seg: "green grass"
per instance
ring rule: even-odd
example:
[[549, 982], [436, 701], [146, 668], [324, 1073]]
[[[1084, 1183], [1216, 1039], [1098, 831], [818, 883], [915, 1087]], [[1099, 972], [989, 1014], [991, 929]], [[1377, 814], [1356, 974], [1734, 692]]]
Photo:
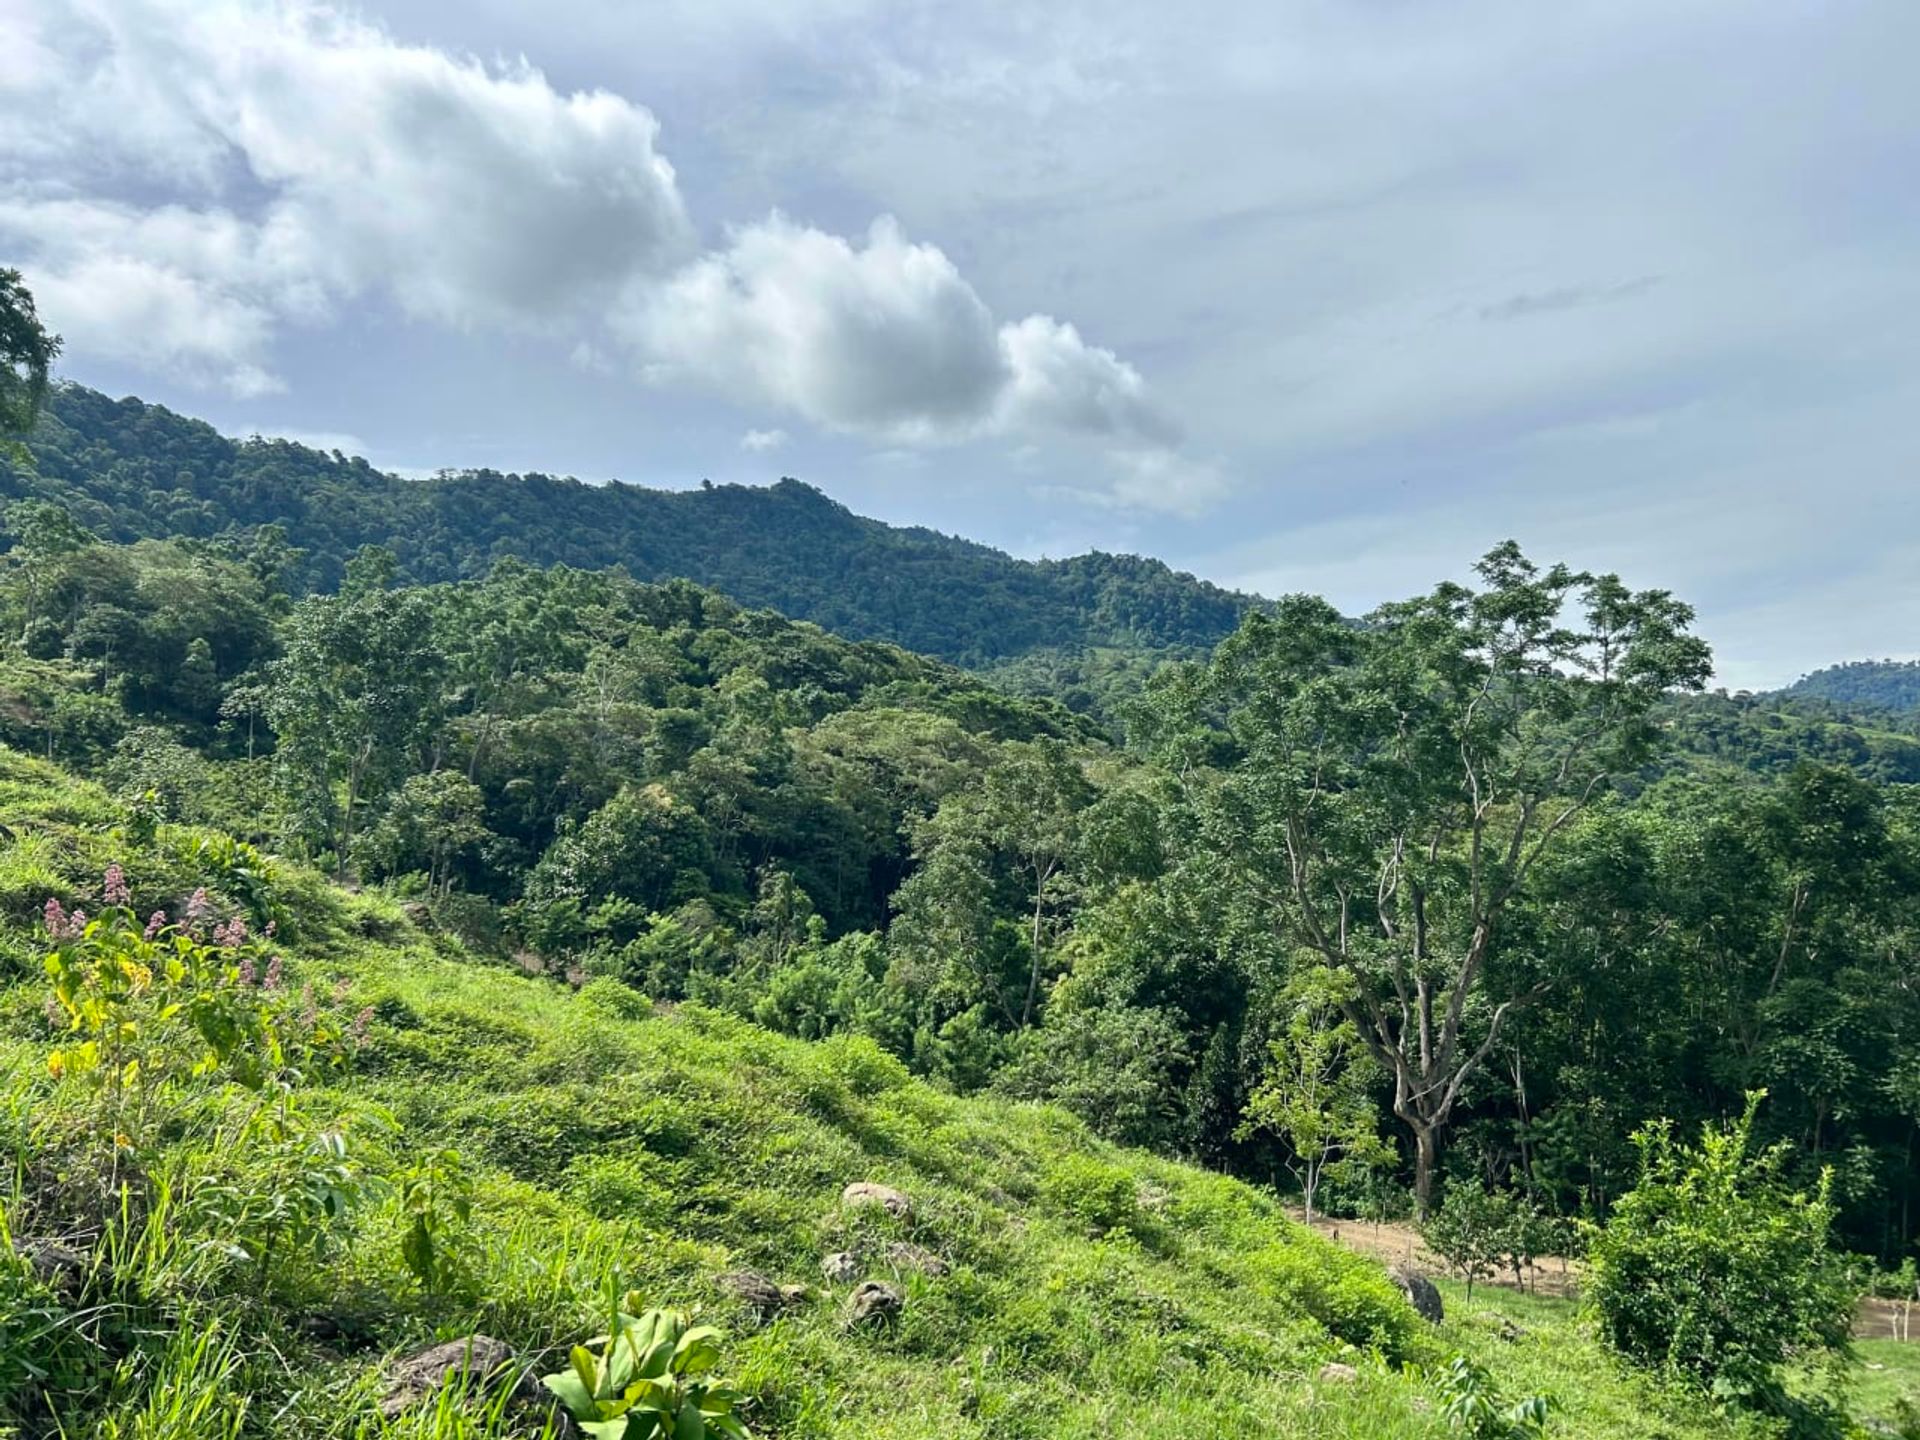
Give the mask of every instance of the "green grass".
[[[1551, 1395], [1554, 1435], [1574, 1440], [1673, 1440], [1764, 1433], [1628, 1372], [1603, 1352], [1564, 1303], [1448, 1286], [1449, 1322], [1435, 1330], [1415, 1320], [1376, 1266], [1293, 1225], [1273, 1195], [1224, 1177], [1106, 1145], [1058, 1110], [936, 1092], [866, 1041], [796, 1042], [692, 1005], [665, 1014], [608, 980], [578, 990], [471, 957], [449, 940], [419, 933], [398, 906], [281, 865], [272, 884], [288, 915], [288, 980], [374, 1009], [370, 1041], [348, 1072], [314, 1079], [307, 1105], [345, 1127], [355, 1163], [376, 1183], [434, 1146], [457, 1147], [478, 1176], [467, 1282], [452, 1295], [426, 1296], [402, 1263], [398, 1198], [377, 1185], [326, 1253], [287, 1261], [267, 1278], [209, 1245], [188, 1220], [196, 1184], [252, 1163], [209, 1137], [245, 1095], [184, 1100], [148, 1175], [171, 1185], [172, 1206], [107, 1218], [85, 1294], [55, 1299], [0, 1264], [0, 1343], [49, 1309], [70, 1311], [67, 1383], [25, 1388], [19, 1434], [115, 1435], [160, 1440], [343, 1436], [472, 1437], [529, 1433], [524, 1416], [489, 1419], [448, 1400], [388, 1423], [373, 1410], [382, 1362], [393, 1353], [478, 1330], [505, 1340], [528, 1365], [558, 1367], [567, 1345], [599, 1331], [610, 1284], [636, 1286], [649, 1303], [696, 1308], [728, 1332], [728, 1368], [752, 1398], [748, 1421], [762, 1435], [913, 1440], [1276, 1435], [1411, 1440], [1447, 1433], [1416, 1370], [1464, 1350], [1491, 1368], [1505, 1396]], [[45, 891], [86, 904], [107, 860], [126, 863], [140, 906], [175, 906], [198, 883], [193, 831], [171, 829], [135, 846], [107, 797], [45, 765], [0, 753], [0, 966], [0, 1139], [15, 1155], [14, 1214], [45, 1213], [47, 1176], [88, 1151], [71, 1088], [45, 1078], [46, 1027], [31, 922]], [[908, 1295], [897, 1327], [854, 1331], [844, 1323], [848, 1287], [824, 1284], [821, 1257], [845, 1249]], [[807, 1298], [765, 1324], [715, 1283], [740, 1267], [808, 1288]], [[1885, 1413], [1917, 1377], [1909, 1353], [1874, 1345], [1856, 1391], [1868, 1413]], [[894, 1185], [914, 1201], [910, 1218], [844, 1209], [839, 1194], [855, 1179]], [[900, 1244], [935, 1252], [951, 1269], [925, 1276], [891, 1253]], [[1352, 1364], [1355, 1380], [1321, 1380], [1322, 1365]]]

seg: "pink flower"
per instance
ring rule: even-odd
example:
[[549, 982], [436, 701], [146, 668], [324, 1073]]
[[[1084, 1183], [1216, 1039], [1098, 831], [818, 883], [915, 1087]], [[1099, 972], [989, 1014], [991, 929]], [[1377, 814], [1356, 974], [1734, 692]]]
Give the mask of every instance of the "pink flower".
[[277, 921], [270, 919], [264, 928], [264, 934], [267, 938], [271, 938], [275, 936], [277, 932]]
[[130, 908], [132, 904], [132, 896], [122, 866], [116, 862], [107, 867], [104, 878], [104, 897], [106, 905]]
[[152, 913], [147, 922], [143, 936], [145, 940], [151, 941], [167, 923], [167, 918], [164, 910], [157, 910]]
[[367, 1006], [358, 1012], [349, 1029], [349, 1039], [356, 1047], [364, 1044], [373, 1014], [373, 1007]]
[[303, 986], [301, 994], [301, 1022], [310, 1029], [318, 1024], [319, 1014], [312, 987], [310, 983]]
[[45, 903], [43, 914], [45, 925], [51, 937], [56, 940], [67, 938], [68, 919], [64, 909], [56, 897], [49, 897]]
[[280, 955], [276, 954], [271, 958], [264, 977], [263, 989], [269, 993], [276, 992], [281, 988], [283, 960]]
[[213, 907], [205, 887], [200, 887], [191, 895], [186, 908], [186, 918], [189, 924], [196, 926], [206, 921], [213, 914]]
[[256, 982], [256, 970], [254, 962], [250, 956], [241, 960], [237, 972], [238, 984], [243, 988], [252, 988]]

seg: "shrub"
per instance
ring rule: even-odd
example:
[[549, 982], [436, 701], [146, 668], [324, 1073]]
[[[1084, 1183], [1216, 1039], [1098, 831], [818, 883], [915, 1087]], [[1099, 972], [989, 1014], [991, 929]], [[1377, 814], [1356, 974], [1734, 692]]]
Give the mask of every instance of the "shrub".
[[1667, 1122], [1650, 1127], [1634, 1137], [1642, 1155], [1641, 1178], [1591, 1244], [1589, 1294], [1605, 1339], [1622, 1354], [1744, 1403], [1772, 1408], [1783, 1398], [1778, 1377], [1785, 1362], [1807, 1354], [1845, 1351], [1855, 1296], [1839, 1258], [1826, 1243], [1834, 1211], [1825, 1175], [1812, 1195], [1792, 1191], [1784, 1181], [1785, 1147], [1754, 1152], [1750, 1135], [1762, 1092], [1754, 1092], [1740, 1121], [1726, 1128], [1705, 1127], [1698, 1148], [1677, 1143]]
[[1058, 1162], [1042, 1180], [1039, 1193], [1046, 1202], [1101, 1233], [1132, 1227], [1139, 1219], [1137, 1191], [1133, 1176], [1125, 1169], [1085, 1156], [1069, 1156]]

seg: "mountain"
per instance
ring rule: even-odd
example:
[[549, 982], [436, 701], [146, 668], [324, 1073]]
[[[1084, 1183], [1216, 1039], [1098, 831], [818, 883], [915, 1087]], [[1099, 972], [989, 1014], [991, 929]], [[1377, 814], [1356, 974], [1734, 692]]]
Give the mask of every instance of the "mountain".
[[1837, 705], [1902, 711], [1920, 709], [1920, 661], [1861, 660], [1826, 667], [1803, 677], [1780, 693], [1790, 696], [1827, 700]]
[[1094, 646], [1177, 653], [1209, 646], [1230, 631], [1254, 601], [1144, 558], [1093, 553], [1059, 561], [1029, 561], [927, 529], [895, 527], [854, 514], [813, 487], [787, 478], [767, 488], [729, 485], [677, 491], [480, 470], [414, 481], [376, 470], [365, 461], [277, 439], [236, 439], [159, 406], [67, 384], [55, 393], [31, 441], [31, 470], [0, 463], [0, 498], [54, 498], [102, 538], [213, 537], [278, 524], [301, 553], [286, 576], [295, 591], [332, 590], [356, 549], [371, 544], [393, 549], [402, 581], [429, 582], [479, 577], [501, 556], [586, 569], [623, 566], [638, 580], [688, 578], [752, 607], [770, 607], [854, 639], [884, 639], [951, 662], [979, 666], [1040, 652], [1070, 652]]

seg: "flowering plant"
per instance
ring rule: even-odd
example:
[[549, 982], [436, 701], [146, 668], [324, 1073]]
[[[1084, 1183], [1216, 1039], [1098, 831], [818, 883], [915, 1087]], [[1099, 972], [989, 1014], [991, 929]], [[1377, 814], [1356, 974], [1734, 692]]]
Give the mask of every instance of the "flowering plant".
[[263, 955], [240, 916], [220, 920], [206, 890], [196, 891], [176, 924], [161, 910], [140, 921], [124, 871], [116, 864], [106, 872], [101, 913], [68, 912], [56, 898], [46, 901], [44, 919], [51, 947], [44, 966], [52, 987], [47, 1018], [69, 1038], [48, 1056], [50, 1074], [83, 1080], [103, 1092], [119, 1143], [128, 1145], [144, 1125], [148, 1100], [159, 1087], [184, 1077], [217, 1077], [252, 1090], [289, 1078], [301, 1066], [338, 1063], [363, 1040], [369, 1012], [346, 1023], [304, 986], [297, 1003], [287, 993], [280, 956]]

